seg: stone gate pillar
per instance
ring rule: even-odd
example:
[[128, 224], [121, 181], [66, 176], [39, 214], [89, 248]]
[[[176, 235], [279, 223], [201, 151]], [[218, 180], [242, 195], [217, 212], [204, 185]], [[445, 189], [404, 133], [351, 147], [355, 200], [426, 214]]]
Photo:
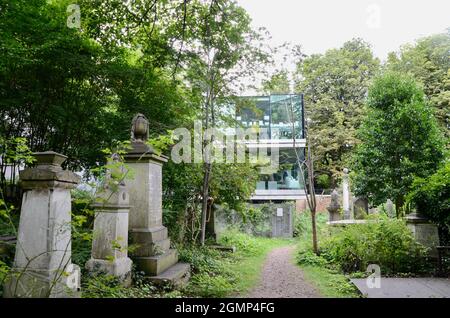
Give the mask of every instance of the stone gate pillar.
[[131, 136], [131, 149], [124, 155], [125, 163], [133, 172], [133, 179], [126, 182], [126, 187], [130, 197], [129, 227], [131, 240], [138, 247], [132, 252], [133, 260], [140, 270], [144, 271], [153, 281], [158, 282], [169, 281], [176, 284], [188, 280], [190, 273], [190, 265], [178, 263], [178, 254], [176, 250], [170, 248], [170, 241], [168, 237], [167, 228], [162, 225], [162, 166], [168, 159], [164, 156], [156, 154], [151, 147], [146, 144], [148, 137], [148, 122], [144, 115], [138, 114], [133, 118]]
[[80, 177], [69, 171], [61, 169], [61, 165], [67, 157], [51, 151], [34, 153], [37, 163], [36, 167], [26, 169], [20, 172], [21, 185], [24, 190], [15, 256], [11, 277], [5, 282], [4, 297], [79, 297], [80, 277], [79, 267], [71, 263], [71, 197], [70, 190], [79, 183]]

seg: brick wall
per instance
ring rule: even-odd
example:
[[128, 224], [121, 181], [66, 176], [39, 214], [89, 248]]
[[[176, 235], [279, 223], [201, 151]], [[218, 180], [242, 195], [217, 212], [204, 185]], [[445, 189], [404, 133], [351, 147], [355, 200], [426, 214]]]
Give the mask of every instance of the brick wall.
[[[316, 195], [317, 209], [318, 212], [326, 212], [327, 210], [326, 208], [330, 205], [331, 197], [330, 195]], [[306, 199], [307, 198], [303, 199], [296, 200], [296, 212], [301, 212], [307, 209], [308, 208]]]

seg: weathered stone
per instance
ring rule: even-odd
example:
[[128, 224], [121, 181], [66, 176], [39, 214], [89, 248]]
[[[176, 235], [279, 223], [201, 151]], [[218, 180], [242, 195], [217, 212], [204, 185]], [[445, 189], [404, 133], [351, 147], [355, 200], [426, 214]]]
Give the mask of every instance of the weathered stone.
[[148, 122], [143, 114], [139, 114], [134, 117], [132, 124], [131, 139], [131, 148], [124, 157], [127, 164], [133, 172], [134, 179], [128, 181], [126, 185], [127, 190], [130, 195], [130, 201], [131, 205], [129, 217], [129, 226], [131, 241], [136, 246], [136, 250], [132, 255], [134, 261], [139, 269], [143, 271], [150, 277], [161, 275], [178, 261], [178, 254], [175, 249], [170, 249], [170, 240], [167, 236], [167, 230], [162, 223], [162, 164], [167, 161], [167, 157], [157, 155], [153, 149], [146, 143], [148, 139]]
[[355, 199], [353, 203], [353, 207], [354, 215], [355, 219], [363, 219], [367, 216], [369, 208], [368, 207], [368, 201], [367, 199], [362, 197], [359, 197]]
[[339, 196], [338, 192], [336, 190], [333, 190], [332, 194], [331, 192], [331, 199], [330, 204], [327, 208], [327, 209], [329, 213], [329, 222], [337, 221], [341, 219], [340, 211]]
[[177, 263], [159, 275], [153, 276], [148, 278], [151, 282], [157, 285], [163, 285], [161, 286], [169, 285], [178, 288], [185, 286], [189, 280], [190, 276], [190, 265], [185, 263]]
[[405, 217], [408, 228], [410, 229], [416, 241], [420, 243], [429, 249], [429, 255], [433, 257], [437, 257], [438, 255], [436, 247], [439, 246], [439, 239], [438, 230], [437, 226], [431, 223], [427, 218], [422, 215], [418, 213], [414, 212], [409, 214]]
[[388, 216], [393, 218], [396, 217], [396, 213], [394, 204], [393, 204], [392, 200], [388, 199], [386, 202], [385, 206], [386, 212]]
[[350, 198], [349, 181], [348, 170], [349, 169], [345, 168], [343, 169], [342, 190], [343, 194], [342, 195], [343, 207], [344, 219], [351, 219]]
[[78, 297], [80, 288], [80, 275], [78, 266], [71, 264], [71, 198], [70, 189], [75, 187], [80, 178], [71, 172], [62, 170], [60, 164], [67, 158], [63, 155], [51, 151], [33, 154], [37, 159], [37, 166], [25, 170], [20, 173], [21, 182], [25, 189], [23, 197], [14, 264], [12, 269], [13, 275], [5, 284], [4, 297]]
[[137, 257], [135, 261], [139, 268], [147, 274], [151, 276], [155, 276], [161, 274], [170, 267], [174, 265], [178, 262], [178, 252], [174, 249], [170, 249], [163, 254], [144, 257]]
[[107, 176], [104, 185], [96, 199], [97, 204], [92, 205], [95, 211], [95, 215], [91, 259], [87, 262], [86, 267], [89, 271], [93, 272], [97, 271], [118, 277], [124, 286], [129, 286], [131, 283], [131, 277], [132, 261], [128, 257], [127, 253], [128, 245], [128, 225], [129, 203], [129, 196], [125, 189], [124, 183], [119, 184], [117, 189], [112, 190], [107, 183], [111, 181]]

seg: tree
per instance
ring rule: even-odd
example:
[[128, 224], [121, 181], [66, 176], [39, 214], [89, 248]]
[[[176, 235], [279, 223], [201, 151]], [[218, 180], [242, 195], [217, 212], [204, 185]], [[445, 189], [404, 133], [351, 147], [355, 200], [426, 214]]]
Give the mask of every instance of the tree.
[[287, 70], [284, 70], [277, 72], [271, 76], [269, 80], [266, 80], [262, 82], [262, 92], [265, 94], [285, 94], [290, 92], [290, 83]]
[[[190, 93], [185, 87], [173, 82], [171, 78], [171, 68], [160, 62], [157, 67], [152, 62], [163, 54], [161, 49], [139, 51], [136, 45], [126, 47], [118, 41], [108, 41], [102, 38], [112, 35], [95, 32], [94, 27], [89, 27], [94, 18], [101, 1], [90, 1], [83, 6], [81, 30], [68, 28], [66, 24], [67, 15], [66, 10], [70, 1], [18, 0], [13, 2], [0, 0], [0, 46], [0, 133], [0, 137], [10, 140], [24, 137], [31, 151], [42, 151], [50, 149], [66, 154], [69, 158], [65, 164], [72, 169], [87, 169], [104, 160], [101, 150], [110, 147], [115, 140], [128, 140], [130, 120], [136, 112], [147, 114], [151, 122], [151, 135], [156, 136], [181, 125], [180, 123], [191, 116], [196, 107], [192, 107]], [[153, 37], [161, 42], [167, 40], [157, 35]], [[164, 51], [165, 56], [172, 54], [171, 49]]]
[[296, 91], [305, 93], [305, 109], [310, 120], [310, 138], [317, 158], [316, 170], [319, 175], [326, 174], [332, 178], [332, 186], [336, 185], [336, 180], [346, 165], [350, 154], [357, 143], [356, 131], [360, 125], [365, 113], [364, 103], [370, 81], [379, 69], [379, 61], [373, 55], [369, 45], [360, 39], [354, 39], [347, 42], [339, 49], [330, 49], [324, 54], [314, 54], [305, 58], [301, 57], [297, 67]]
[[449, 145], [450, 131], [450, 27], [447, 33], [438, 34], [419, 39], [415, 45], [406, 45], [402, 47], [399, 53], [390, 53], [388, 57], [387, 69], [409, 74], [424, 86], [424, 91], [434, 112], [436, 118], [440, 127], [447, 139], [447, 145]]
[[412, 78], [408, 76], [390, 72], [375, 79], [370, 89], [367, 104], [369, 112], [358, 132], [361, 142], [355, 151], [353, 168], [354, 172], [354, 178], [353, 182], [355, 194], [368, 197], [372, 204], [383, 204], [387, 199], [391, 199], [395, 202], [398, 217], [403, 204], [405, 196], [408, 192], [415, 176], [426, 177], [434, 172], [443, 158], [443, 145], [442, 138], [430, 108], [426, 103], [423, 91], [420, 87]]
[[[186, 27], [183, 41], [179, 44], [182, 63], [179, 63], [179, 68], [183, 69], [186, 75], [186, 79], [191, 83], [192, 87], [201, 97], [201, 116], [203, 129], [216, 128], [220, 122], [227, 121], [227, 115], [221, 112], [222, 107], [233, 95], [237, 95], [243, 85], [241, 79], [245, 77], [251, 77], [261, 69], [260, 64], [266, 62], [268, 56], [254, 43], [260, 40], [261, 35], [252, 29], [250, 23], [250, 18], [244, 9], [238, 6], [235, 1], [217, 0], [211, 0], [210, 2], [198, 1], [192, 1], [190, 5], [193, 9], [186, 19]], [[210, 184], [213, 165], [204, 153], [204, 166], [202, 200], [202, 232], [200, 242], [204, 245], [205, 237], [206, 217], [210, 192]], [[214, 135], [203, 139], [203, 146], [214, 143]]]

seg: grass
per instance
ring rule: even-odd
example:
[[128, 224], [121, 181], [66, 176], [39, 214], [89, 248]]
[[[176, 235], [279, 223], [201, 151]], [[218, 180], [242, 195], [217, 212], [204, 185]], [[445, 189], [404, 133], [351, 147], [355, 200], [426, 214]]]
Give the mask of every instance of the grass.
[[320, 294], [325, 297], [338, 298], [351, 298], [360, 297], [360, 295], [356, 288], [348, 279], [347, 277], [342, 274], [335, 272], [323, 267], [309, 265], [299, 266], [303, 271], [306, 279], [314, 284], [318, 289]]
[[[296, 218], [296, 227], [298, 238], [298, 247], [296, 253], [296, 263], [301, 268], [304, 273], [305, 279], [312, 283], [323, 297], [340, 298], [356, 298], [361, 297], [359, 292], [355, 286], [350, 282], [349, 278], [335, 268], [324, 259], [315, 255], [312, 250], [311, 218], [309, 212], [305, 212]], [[320, 238], [324, 235], [327, 230], [327, 224], [326, 226], [327, 217], [326, 213], [318, 213], [316, 218], [317, 222], [317, 228], [319, 244], [320, 246]]]
[[249, 255], [244, 253], [238, 254], [238, 261], [231, 266], [231, 270], [235, 272], [237, 277], [237, 281], [234, 287], [233, 293], [228, 296], [234, 296], [239, 295], [244, 296], [258, 283], [261, 273], [263, 265], [268, 253], [275, 248], [295, 244], [294, 240], [274, 238], [260, 238], [254, 238], [259, 244], [259, 246], [256, 253]]
[[256, 237], [235, 231], [229, 231], [221, 235], [219, 243], [223, 245], [236, 247], [236, 253], [222, 252], [206, 247], [202, 248], [194, 247], [180, 247], [180, 259], [191, 264], [193, 274], [189, 284], [182, 292], [183, 295], [194, 297], [245, 297], [248, 293], [257, 283], [260, 277], [262, 267], [268, 253], [274, 248], [294, 244], [295, 240]]

